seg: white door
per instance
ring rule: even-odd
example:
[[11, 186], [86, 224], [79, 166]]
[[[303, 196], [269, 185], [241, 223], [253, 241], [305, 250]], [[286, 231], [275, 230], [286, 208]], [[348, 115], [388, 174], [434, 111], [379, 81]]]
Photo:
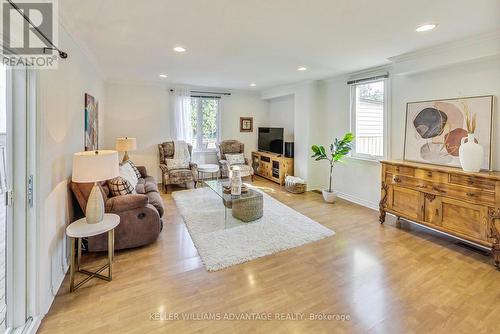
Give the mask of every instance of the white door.
[[8, 70], [0, 64], [0, 325], [0, 333], [23, 328], [28, 321], [27, 274], [27, 252], [28, 220], [30, 213], [28, 192], [29, 166], [27, 156], [29, 135], [29, 109], [30, 105], [29, 90], [29, 71], [24, 69]]
[[6, 330], [6, 314], [7, 312], [6, 301], [7, 252], [7, 228], [8, 224], [6, 196], [8, 191], [7, 178], [7, 153], [6, 149], [7, 143], [7, 89], [8, 85], [7, 80], [7, 72], [5, 66], [0, 65], [0, 325], [0, 332]]

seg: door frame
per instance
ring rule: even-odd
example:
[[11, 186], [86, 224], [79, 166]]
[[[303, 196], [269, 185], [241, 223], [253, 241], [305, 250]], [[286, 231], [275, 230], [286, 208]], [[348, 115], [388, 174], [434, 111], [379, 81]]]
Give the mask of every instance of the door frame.
[[[6, 317], [7, 333], [20, 333], [35, 332], [39, 324], [37, 301], [37, 281], [36, 250], [38, 246], [37, 240], [35, 187], [36, 183], [34, 178], [37, 166], [36, 145], [36, 73], [33, 69], [25, 68], [26, 69], [7, 70], [7, 77], [10, 83], [7, 87], [7, 118], [8, 129], [12, 133], [7, 135], [8, 172], [8, 182], [9, 188], [13, 193], [12, 205], [7, 208], [7, 238], [6, 284], [7, 312]], [[28, 176], [33, 175], [33, 190], [32, 194], [33, 206], [28, 205]]]

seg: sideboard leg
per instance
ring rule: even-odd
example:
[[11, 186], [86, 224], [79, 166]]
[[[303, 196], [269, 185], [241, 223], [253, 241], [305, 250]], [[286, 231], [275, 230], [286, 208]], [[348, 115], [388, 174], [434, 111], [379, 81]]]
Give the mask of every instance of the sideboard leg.
[[492, 248], [491, 250], [495, 266], [500, 272], [500, 208], [496, 208], [494, 209], [489, 209], [488, 213], [490, 224], [490, 237], [492, 241]]
[[387, 200], [388, 186], [384, 183], [386, 182], [382, 182], [381, 189], [381, 199], [379, 203], [379, 210], [380, 214], [379, 219], [380, 224], [383, 224], [385, 221], [386, 214], [385, 209], [385, 207]]
[[492, 254], [494, 262], [496, 268], [500, 271], [500, 246], [498, 240], [495, 239], [492, 248]]
[[383, 224], [385, 222], [386, 212], [382, 209], [381, 208], [380, 213], [379, 220], [380, 224]]

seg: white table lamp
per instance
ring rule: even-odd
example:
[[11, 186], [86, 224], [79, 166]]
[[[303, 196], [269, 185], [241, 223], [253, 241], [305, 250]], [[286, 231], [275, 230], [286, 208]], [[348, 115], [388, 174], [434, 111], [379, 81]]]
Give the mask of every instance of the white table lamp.
[[123, 162], [129, 160], [128, 152], [131, 151], [135, 151], [137, 148], [137, 143], [136, 138], [126, 137], [116, 138], [116, 150], [120, 152], [124, 152]]
[[98, 223], [102, 221], [104, 217], [104, 202], [102, 194], [98, 185], [98, 182], [104, 181], [115, 178], [119, 175], [119, 169], [118, 152], [110, 150], [99, 150], [95, 151], [88, 151], [75, 153], [73, 158], [72, 181], [76, 183], [86, 183], [95, 182], [87, 201], [86, 212], [85, 211], [87, 223], [92, 224]]

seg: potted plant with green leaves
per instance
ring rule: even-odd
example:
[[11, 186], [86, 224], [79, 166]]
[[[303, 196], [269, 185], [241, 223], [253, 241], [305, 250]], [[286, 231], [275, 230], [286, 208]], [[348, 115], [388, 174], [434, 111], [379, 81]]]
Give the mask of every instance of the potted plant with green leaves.
[[333, 203], [336, 198], [336, 194], [332, 188], [332, 178], [334, 165], [339, 162], [342, 162], [344, 157], [349, 154], [352, 149], [352, 143], [354, 139], [354, 135], [351, 133], [346, 133], [342, 139], [335, 138], [334, 143], [330, 145], [330, 154], [327, 154], [325, 148], [320, 145], [313, 145], [312, 148], [313, 153], [312, 158], [315, 158], [316, 161], [324, 160], [328, 160], [330, 167], [329, 181], [329, 185], [328, 189], [323, 189], [322, 192], [324, 200], [328, 203]]

